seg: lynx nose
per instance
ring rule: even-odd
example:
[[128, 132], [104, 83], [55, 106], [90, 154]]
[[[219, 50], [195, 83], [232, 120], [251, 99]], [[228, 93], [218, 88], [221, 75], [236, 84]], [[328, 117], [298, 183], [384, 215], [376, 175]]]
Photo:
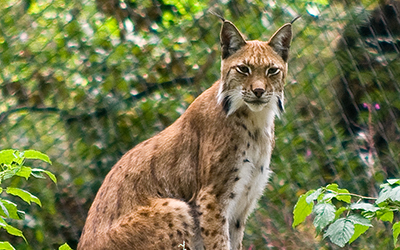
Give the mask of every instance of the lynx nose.
[[265, 94], [265, 89], [261, 88], [256, 88], [252, 90], [253, 92], [256, 96], [256, 97], [260, 98], [263, 94], [264, 92]]

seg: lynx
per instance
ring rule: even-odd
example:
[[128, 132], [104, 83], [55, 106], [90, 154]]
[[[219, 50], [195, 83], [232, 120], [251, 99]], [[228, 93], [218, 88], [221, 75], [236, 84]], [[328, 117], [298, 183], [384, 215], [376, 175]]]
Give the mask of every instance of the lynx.
[[220, 35], [222, 53], [221, 76], [219, 80], [195, 100], [178, 120], [157, 135], [139, 144], [124, 155], [109, 172], [99, 190], [89, 211], [86, 223], [78, 246], [78, 250], [101, 249], [185, 249], [189, 250], [212, 249], [233, 250], [242, 249], [242, 241], [245, 222], [261, 195], [271, 173], [269, 166], [272, 150], [274, 146], [274, 118], [283, 111], [284, 97], [284, 84], [287, 73], [288, 53], [292, 37], [291, 23], [284, 24], [267, 42], [257, 41], [247, 41], [232, 22], [222, 19], [223, 23]]

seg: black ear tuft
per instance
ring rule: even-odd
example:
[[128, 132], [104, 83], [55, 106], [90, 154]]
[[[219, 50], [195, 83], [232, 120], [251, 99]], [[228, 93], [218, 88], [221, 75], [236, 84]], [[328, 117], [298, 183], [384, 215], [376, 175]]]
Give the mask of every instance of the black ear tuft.
[[221, 32], [220, 38], [222, 50], [222, 59], [226, 59], [227, 58], [238, 50], [246, 44], [245, 40], [239, 31], [234, 24], [229, 21], [225, 20], [222, 27]]
[[292, 37], [292, 34], [291, 23], [288, 23], [284, 25], [277, 31], [275, 33], [270, 39], [268, 43], [282, 58], [285, 62], [287, 62], [289, 54], [289, 50]]

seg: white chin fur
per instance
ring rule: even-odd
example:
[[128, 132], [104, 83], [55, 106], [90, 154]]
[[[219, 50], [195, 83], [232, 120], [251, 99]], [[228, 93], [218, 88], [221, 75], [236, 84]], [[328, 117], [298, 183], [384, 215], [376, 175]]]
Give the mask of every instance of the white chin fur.
[[249, 103], [245, 102], [245, 103], [249, 109], [253, 112], [259, 112], [265, 108], [268, 104], [257, 104]]

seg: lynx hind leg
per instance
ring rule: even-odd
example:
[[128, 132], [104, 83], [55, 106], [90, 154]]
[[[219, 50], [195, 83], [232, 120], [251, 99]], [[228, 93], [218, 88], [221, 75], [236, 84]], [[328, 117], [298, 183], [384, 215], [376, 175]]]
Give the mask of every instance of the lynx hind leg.
[[194, 250], [193, 243], [194, 235], [193, 231], [194, 225], [193, 219], [190, 213], [190, 206], [185, 202], [174, 199], [154, 199], [150, 206], [142, 207], [125, 218], [116, 226], [111, 229], [110, 237], [118, 249], [125, 249], [144, 250], [150, 249], [161, 250], [174, 249], [178, 250], [183, 249], [182, 245], [187, 250]]

